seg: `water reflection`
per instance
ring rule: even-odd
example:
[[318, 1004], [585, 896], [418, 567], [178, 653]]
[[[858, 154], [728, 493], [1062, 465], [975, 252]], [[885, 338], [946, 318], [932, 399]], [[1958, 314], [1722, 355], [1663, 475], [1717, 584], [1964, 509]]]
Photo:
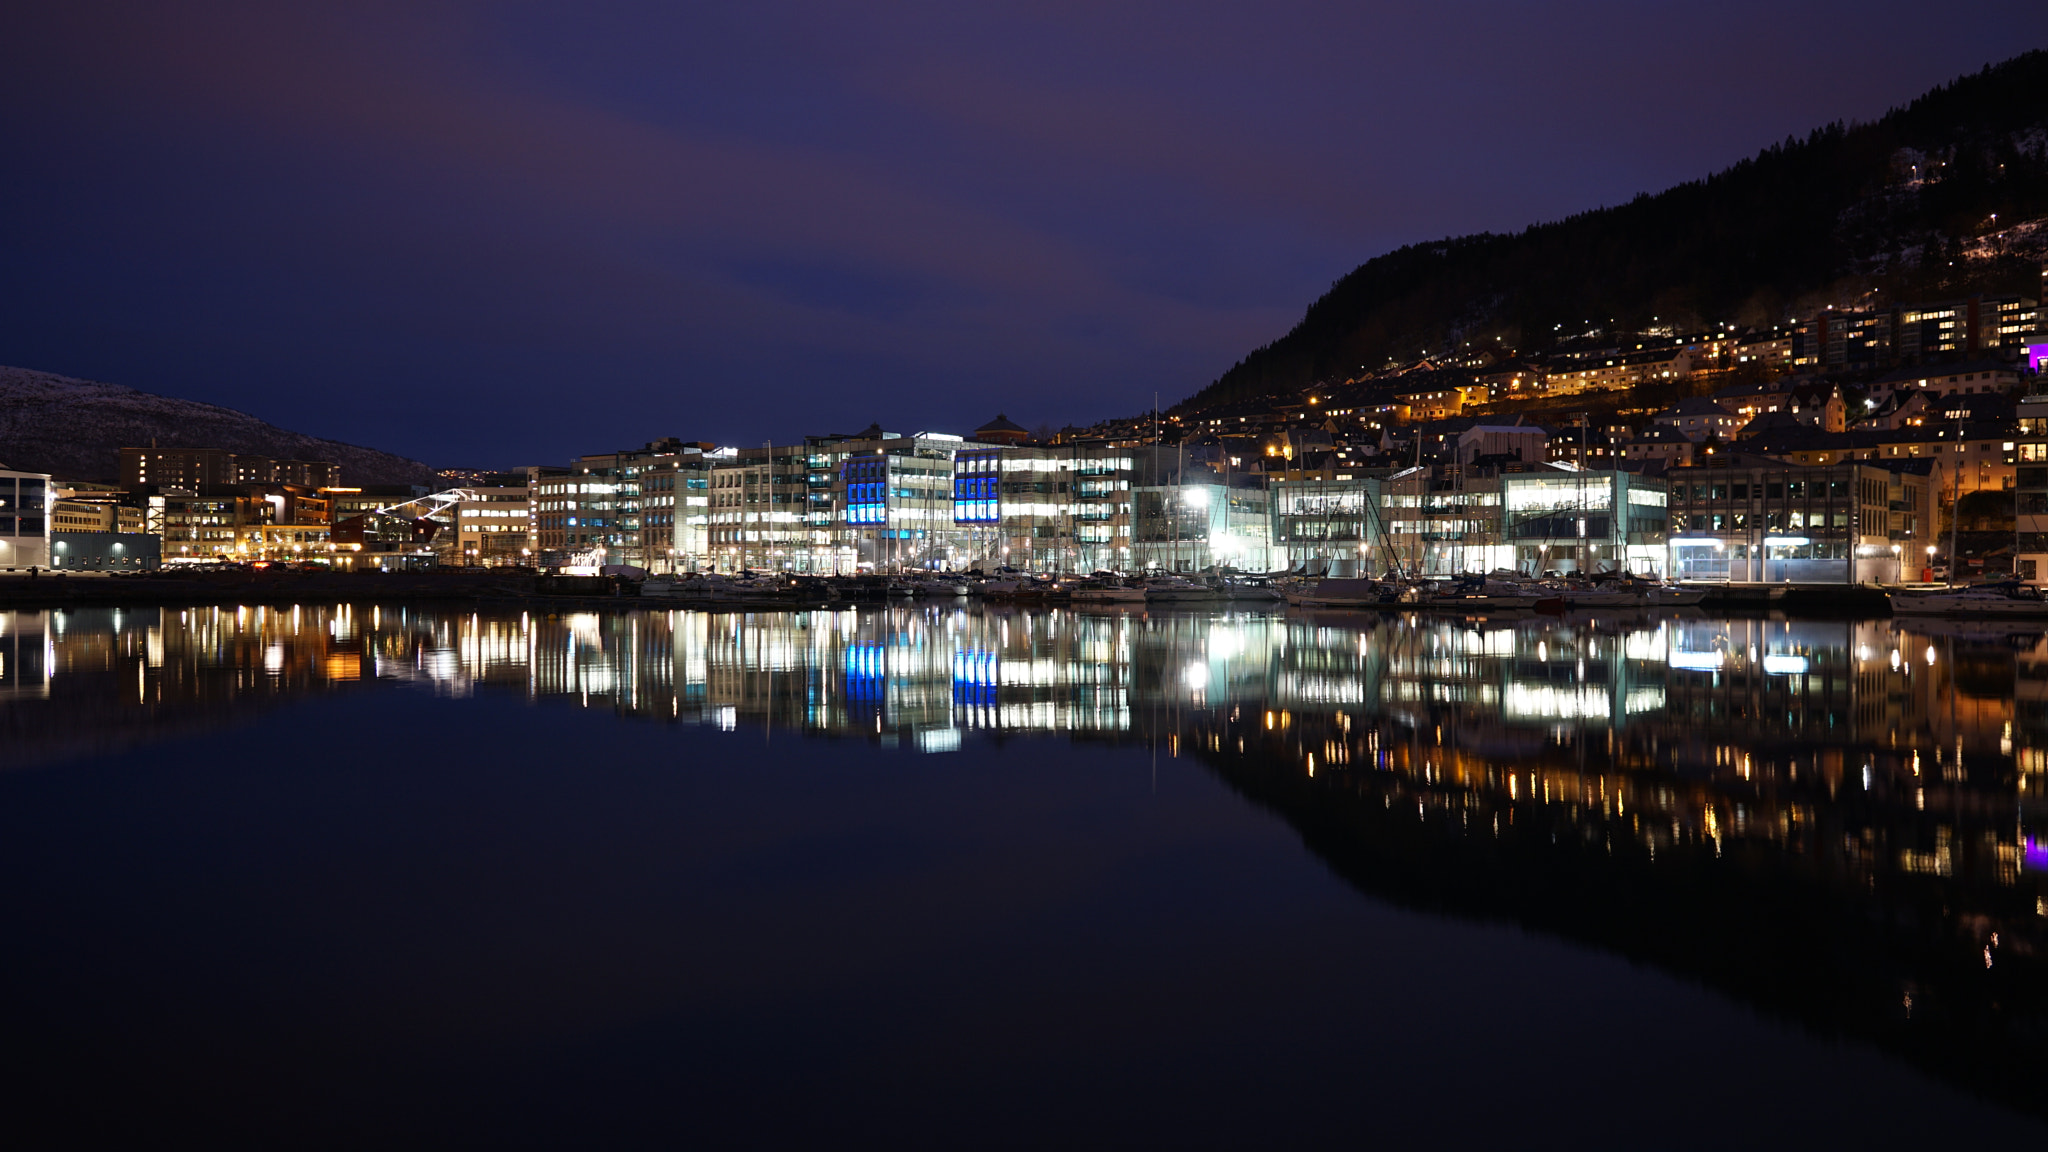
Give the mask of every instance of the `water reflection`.
[[855, 737], [921, 752], [951, 752], [985, 734], [1050, 733], [1077, 740], [1129, 742], [1204, 761], [1242, 793], [1294, 823], [1312, 848], [1356, 885], [1386, 899], [1465, 914], [1509, 918], [1649, 960], [1825, 1030], [1871, 1039], [1945, 1076], [2040, 1112], [2030, 1084], [2048, 1068], [2035, 1038], [2048, 1022], [2048, 828], [2041, 799], [2048, 765], [2048, 637], [2038, 630], [1882, 620], [1809, 622], [1669, 615], [1507, 620], [910, 608], [755, 615], [657, 612], [492, 615], [384, 607], [0, 613], [0, 706], [8, 764], [34, 764], [223, 725], [298, 695], [404, 682], [452, 697], [493, 690], [661, 720]]

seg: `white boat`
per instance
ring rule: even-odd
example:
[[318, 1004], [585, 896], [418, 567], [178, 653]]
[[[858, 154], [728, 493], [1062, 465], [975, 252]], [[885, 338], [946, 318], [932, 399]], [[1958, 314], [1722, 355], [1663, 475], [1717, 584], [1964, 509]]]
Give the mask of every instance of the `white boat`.
[[1366, 609], [1412, 608], [1418, 606], [1419, 595], [1414, 588], [1367, 579], [1347, 578], [1325, 578], [1306, 588], [1288, 592], [1287, 599], [1291, 605], [1307, 608]]
[[977, 572], [969, 575], [967, 586], [969, 595], [987, 596], [1000, 598], [1014, 595], [1030, 583], [1030, 575], [1015, 568], [1005, 566], [990, 572]]
[[1098, 604], [1143, 603], [1148, 599], [1145, 588], [1129, 585], [1117, 579], [1088, 579], [1073, 584], [1069, 591], [1071, 602], [1078, 604]]
[[1207, 603], [1220, 601], [1226, 598], [1222, 592], [1207, 585], [1175, 576], [1161, 575], [1146, 578], [1143, 583], [1145, 598], [1152, 602], [1175, 603]]
[[2048, 600], [2037, 587], [2015, 581], [1958, 588], [1927, 590], [1897, 590], [1887, 593], [1894, 615], [1916, 616], [1920, 615], [1983, 618], [2023, 618], [2048, 617]]

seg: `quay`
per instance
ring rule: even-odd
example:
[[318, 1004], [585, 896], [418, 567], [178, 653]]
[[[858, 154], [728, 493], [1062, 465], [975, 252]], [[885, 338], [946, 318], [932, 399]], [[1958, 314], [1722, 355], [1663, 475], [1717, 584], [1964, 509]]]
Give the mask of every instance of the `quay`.
[[[589, 609], [734, 607], [757, 611], [774, 605], [709, 605], [664, 598], [641, 598], [632, 585], [605, 577], [546, 576], [520, 569], [450, 568], [403, 572], [349, 572], [276, 570], [168, 571], [116, 576], [77, 574], [0, 574], [0, 609], [236, 604], [390, 603], [427, 602]], [[1685, 585], [1708, 591], [1700, 609], [1741, 614], [1776, 611], [1805, 616], [1833, 617], [1890, 615], [1887, 593], [1901, 586], [1828, 583], [1702, 582]]]
[[1805, 615], [1850, 616], [1888, 615], [1890, 610], [1887, 593], [1900, 587], [1895, 585], [1826, 583], [1764, 582], [1688, 583], [1684, 587], [1706, 589], [1708, 594], [1699, 607], [1730, 612], [1781, 610]]

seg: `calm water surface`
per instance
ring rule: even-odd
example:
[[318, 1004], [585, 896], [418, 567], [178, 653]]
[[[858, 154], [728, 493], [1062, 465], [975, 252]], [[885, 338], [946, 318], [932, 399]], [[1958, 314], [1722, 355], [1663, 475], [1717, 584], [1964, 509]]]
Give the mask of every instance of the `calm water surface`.
[[2048, 635], [1999, 627], [1662, 615], [1474, 621], [1333, 615], [1006, 611], [948, 607], [805, 613], [483, 614], [365, 607], [0, 614], [0, 1036], [9, 1145], [420, 1146], [1288, 1146], [1378, 1143], [1682, 1146], [1924, 1146], [2048, 1134]]

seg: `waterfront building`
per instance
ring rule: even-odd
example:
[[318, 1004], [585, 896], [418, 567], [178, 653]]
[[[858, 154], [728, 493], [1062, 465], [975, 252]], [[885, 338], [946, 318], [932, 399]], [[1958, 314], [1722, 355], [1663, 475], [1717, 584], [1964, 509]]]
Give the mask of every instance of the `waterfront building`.
[[960, 567], [967, 558], [967, 534], [954, 528], [952, 491], [954, 450], [970, 442], [949, 433], [923, 432], [905, 436], [874, 425], [857, 433], [808, 435], [801, 444], [707, 451], [702, 462], [678, 461], [684, 501], [702, 499], [703, 505], [684, 504], [681, 521], [702, 517], [702, 524], [681, 523], [679, 530], [702, 529], [702, 553], [689, 537], [678, 537], [677, 552], [723, 572], [751, 569], [826, 574]]
[[1267, 571], [1274, 566], [1270, 553], [1271, 519], [1265, 475], [1187, 464], [1181, 450], [1168, 459], [1156, 444], [1149, 452], [1134, 453], [1129, 507], [1132, 568], [1194, 573], [1227, 566], [1250, 571]]
[[432, 501], [428, 486], [398, 484], [330, 488], [322, 491], [329, 503], [331, 562], [336, 568], [393, 570], [436, 565], [450, 549], [444, 546], [437, 555], [436, 546], [452, 537], [453, 521], [445, 510], [446, 502]]
[[161, 538], [161, 556], [175, 561], [285, 561], [336, 562], [332, 490], [285, 484], [213, 485], [198, 489], [169, 487], [151, 493], [145, 528]]
[[1342, 476], [1282, 476], [1269, 479], [1268, 494], [1271, 511], [1271, 563], [1274, 568], [1296, 569], [1345, 578], [1395, 566], [1380, 514], [1382, 474], [1353, 474]]
[[329, 487], [326, 491], [331, 519], [337, 525], [350, 519], [369, 515], [381, 509], [404, 504], [427, 496], [430, 490], [427, 486], [396, 484], [347, 487]]
[[1075, 571], [1130, 570], [1134, 561], [1132, 534], [1133, 508], [1132, 488], [1138, 473], [1132, 447], [1126, 444], [1096, 443], [1068, 445], [1070, 527]]
[[50, 530], [48, 513], [50, 480], [49, 474], [17, 471], [0, 468], [0, 569], [9, 570], [46, 567], [50, 564]]
[[900, 436], [875, 427], [853, 438], [821, 438], [815, 449], [828, 468], [834, 468], [833, 571], [902, 571], [908, 569], [958, 569], [970, 562], [970, 536], [955, 525], [955, 454], [973, 443], [953, 434], [926, 432]]
[[1380, 483], [1381, 505], [1378, 516], [1385, 535], [1382, 548], [1364, 554], [1368, 572], [1392, 568], [1405, 574], [1448, 574], [1513, 566], [1512, 553], [1501, 547], [1500, 476], [1470, 476], [1455, 470], [1424, 465], [1391, 473]]
[[52, 480], [49, 492], [51, 532], [77, 532], [142, 533], [146, 531], [146, 514], [143, 500], [131, 496], [114, 485]]
[[153, 570], [160, 567], [162, 542], [159, 536], [138, 532], [53, 530], [50, 540], [50, 568], [57, 570], [122, 571]]
[[1915, 575], [1929, 538], [1917, 526], [1928, 522], [1928, 511], [1915, 509], [1895, 536], [1896, 510], [1926, 498], [1926, 481], [1873, 464], [1846, 462], [1824, 465], [1803, 465], [1741, 453], [1734, 453], [1668, 472], [1670, 520], [1668, 571], [1678, 579], [1826, 583], [1893, 582], [1904, 572]]
[[162, 537], [146, 532], [147, 513], [143, 504], [110, 485], [53, 481], [49, 490], [49, 565], [56, 570], [147, 570], [160, 566]]
[[733, 454], [706, 442], [683, 443], [680, 451], [656, 457], [642, 474], [642, 517], [646, 551], [651, 568], [667, 572], [696, 572], [710, 562], [710, 481], [716, 459]]
[[970, 441], [956, 451], [953, 463], [953, 517], [958, 549], [969, 565], [1007, 565], [1037, 571], [1127, 570], [1134, 565], [1131, 531], [1133, 481], [1137, 474], [1131, 447], [1106, 443], [998, 447]]
[[[650, 555], [642, 524], [642, 476], [666, 457], [682, 452], [683, 442], [673, 437], [648, 442], [643, 448], [585, 455], [574, 460], [565, 471], [531, 470], [529, 476], [529, 522], [534, 525], [533, 562], [544, 568], [596, 570], [605, 565], [648, 566]], [[666, 562], [668, 543], [654, 546], [661, 559]]]
[[[813, 485], [813, 445], [807, 443], [734, 449], [718, 455], [710, 463], [707, 479], [709, 559], [721, 572], [748, 569], [806, 572], [834, 572], [829, 524], [830, 494], [828, 484]], [[813, 525], [814, 509], [826, 513], [823, 523]], [[829, 481], [829, 471], [819, 468], [819, 480]], [[826, 498], [814, 502], [814, 491]]]
[[450, 512], [453, 523], [451, 539], [454, 562], [461, 565], [495, 567], [520, 565], [531, 558], [530, 494], [525, 475], [516, 473], [483, 477], [494, 483], [465, 486], [455, 491], [460, 494]]
[[[1666, 482], [1660, 478], [1616, 470], [1582, 470], [1554, 465], [1498, 475], [1498, 526], [1487, 550], [1464, 549], [1465, 571], [1506, 567], [1526, 573], [1621, 572], [1662, 575], [1669, 569], [1665, 545], [1668, 526]], [[1490, 501], [1468, 499], [1466, 506], [1483, 514]]]

